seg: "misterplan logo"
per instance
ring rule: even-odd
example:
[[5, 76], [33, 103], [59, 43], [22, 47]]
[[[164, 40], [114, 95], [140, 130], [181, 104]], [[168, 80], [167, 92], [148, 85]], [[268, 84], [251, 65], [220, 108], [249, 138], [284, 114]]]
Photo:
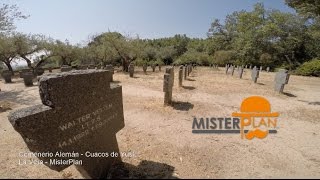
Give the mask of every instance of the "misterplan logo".
[[241, 138], [244, 139], [245, 138], [249, 140], [256, 138], [263, 139], [269, 135], [277, 133], [277, 118], [280, 114], [277, 112], [271, 112], [271, 106], [268, 100], [263, 97], [257, 96], [251, 96], [243, 100], [240, 108], [240, 112], [233, 112], [232, 117], [218, 118], [213, 117], [209, 118], [194, 118], [192, 128], [192, 133], [199, 134], [213, 133], [224, 134], [241, 134]]

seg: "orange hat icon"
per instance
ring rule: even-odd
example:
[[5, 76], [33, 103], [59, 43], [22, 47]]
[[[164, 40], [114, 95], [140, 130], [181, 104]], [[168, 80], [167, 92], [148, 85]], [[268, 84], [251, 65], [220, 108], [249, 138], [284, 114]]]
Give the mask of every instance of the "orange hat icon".
[[278, 117], [280, 113], [276, 112], [271, 112], [271, 106], [268, 100], [262, 97], [258, 96], [251, 96], [242, 101], [241, 107], [240, 108], [240, 112], [236, 112], [232, 113], [232, 116], [239, 117], [246, 117], [250, 116], [259, 117]]

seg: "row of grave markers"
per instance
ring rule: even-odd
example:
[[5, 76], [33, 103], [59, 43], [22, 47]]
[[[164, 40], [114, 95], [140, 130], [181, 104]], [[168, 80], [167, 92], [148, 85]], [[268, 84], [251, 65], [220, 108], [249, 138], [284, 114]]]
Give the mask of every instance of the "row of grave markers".
[[[172, 95], [174, 83], [174, 67], [167, 67], [165, 71], [164, 78], [163, 86], [164, 98], [164, 105], [171, 105], [172, 103]], [[179, 87], [182, 87], [183, 83], [183, 76], [186, 81], [187, 77], [188, 76], [189, 76], [192, 71], [194, 67], [193, 65], [184, 65], [186, 66], [180, 65], [182, 66], [179, 66], [178, 78], [179, 82], [178, 83]]]
[[[283, 93], [284, 88], [285, 84], [288, 84], [289, 79], [290, 75], [288, 72], [288, 70], [282, 69], [281, 69], [276, 73], [275, 77], [274, 81], [275, 81], [274, 89], [276, 92]], [[253, 82], [256, 83], [259, 77], [259, 75], [262, 70], [262, 66], [261, 65], [259, 71], [255, 65], [254, 67], [251, 71], [251, 77]], [[225, 71], [228, 76], [228, 74], [231, 69], [231, 75], [233, 76], [235, 68], [235, 66], [230, 65], [226, 65]], [[243, 66], [238, 66], [237, 68], [238, 76], [241, 80], [244, 70]], [[270, 69], [268, 66], [267, 70], [269, 71]]]

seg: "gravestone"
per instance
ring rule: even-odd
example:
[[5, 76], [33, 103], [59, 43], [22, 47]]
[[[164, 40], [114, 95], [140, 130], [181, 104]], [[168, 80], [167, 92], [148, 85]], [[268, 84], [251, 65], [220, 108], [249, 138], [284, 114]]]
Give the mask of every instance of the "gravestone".
[[268, 72], [270, 72], [270, 67], [267, 67], [266, 70]]
[[247, 69], [247, 65], [246, 64], [245, 69]]
[[63, 65], [62, 67], [61, 65], [61, 72], [67, 72], [72, 70], [72, 67], [67, 65]]
[[251, 74], [252, 80], [255, 82], [253, 83], [257, 83], [257, 79], [259, 78], [259, 72], [256, 66], [254, 66], [254, 68], [252, 70]]
[[231, 66], [231, 74], [233, 77], [234, 74], [235, 66]]
[[155, 65], [151, 65], [152, 71], [155, 72], [156, 65], [155, 67]]
[[143, 66], [143, 70], [146, 75], [147, 67], [148, 67], [145, 63]]
[[286, 83], [287, 85], [289, 80], [290, 74], [289, 75], [288, 70], [285, 69], [281, 69], [276, 73], [275, 80], [275, 85], [274, 87], [275, 91], [280, 92], [278, 93], [283, 93], [284, 87]]
[[252, 69], [252, 65], [251, 64], [249, 68]]
[[31, 72], [32, 72], [31, 69], [22, 69], [19, 73], [19, 77], [22, 78], [23, 78], [24, 73]]
[[27, 87], [33, 86], [33, 82], [34, 74], [31, 72], [27, 72], [23, 74], [24, 85]]
[[238, 71], [238, 75], [241, 80], [242, 78], [242, 77], [244, 69], [243, 67], [240, 67]]
[[184, 65], [184, 78], [186, 81], [187, 77], [187, 67], [188, 66]]
[[[16, 131], [21, 135], [31, 152], [48, 153], [53, 153], [54, 156], [40, 156], [39, 159], [43, 161], [46, 166], [53, 170], [60, 171], [73, 164], [87, 178], [105, 178], [109, 169], [116, 161], [121, 160], [120, 155], [116, 158], [111, 158], [110, 154], [114, 152], [119, 154], [119, 150], [116, 137], [116, 133], [124, 127], [123, 105], [122, 94], [122, 87], [109, 82], [111, 74], [109, 71], [101, 70], [83, 70], [81, 71], [74, 71], [55, 74], [47, 74], [39, 78], [39, 90], [41, 99], [43, 104], [38, 105], [15, 111], [9, 114], [8, 118]], [[90, 154], [97, 153], [109, 154], [109, 157], [88, 157], [85, 155], [88, 151]], [[78, 154], [72, 157], [56, 156], [56, 152], [65, 153], [73, 153]], [[55, 164], [50, 162], [68, 162], [64, 164]], [[78, 164], [81, 160], [82, 164]]]
[[164, 75], [164, 82], [163, 86], [164, 98], [164, 105], [170, 105], [172, 102], [172, 95], [174, 80], [174, 68], [172, 67], [167, 67]]
[[260, 71], [261, 73], [263, 69], [261, 65], [260, 67]]
[[227, 70], [225, 71], [227, 75], [228, 73], [229, 67], [227, 63], [225, 69]]
[[183, 76], [183, 66], [179, 66], [179, 86], [181, 87], [182, 86]]
[[112, 65], [110, 64], [108, 65], [107, 66], [106, 64], [105, 69], [111, 72], [110, 82], [113, 82], [114, 69]]
[[132, 63], [130, 63], [128, 68], [129, 70], [129, 75], [132, 79], [134, 76], [134, 64]]
[[161, 65], [159, 65], [159, 71], [161, 71]]
[[12, 72], [8, 70], [4, 70], [1, 74], [1, 75], [4, 79], [6, 84], [7, 83], [12, 83]]

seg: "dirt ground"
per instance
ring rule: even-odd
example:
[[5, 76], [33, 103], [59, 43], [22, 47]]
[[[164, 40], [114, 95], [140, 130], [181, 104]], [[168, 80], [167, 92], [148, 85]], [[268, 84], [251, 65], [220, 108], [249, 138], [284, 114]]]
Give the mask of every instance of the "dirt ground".
[[[164, 107], [163, 102], [163, 76], [164, 70], [153, 72], [148, 69], [147, 76], [142, 72], [142, 68], [138, 68], [134, 78], [129, 78], [129, 75], [121, 72], [114, 74], [115, 83], [121, 84], [123, 88], [123, 95], [125, 126], [117, 135], [118, 142], [121, 152], [133, 152], [135, 157], [123, 157], [124, 167], [117, 175], [121, 177], [164, 178], [280, 178], [320, 178], [320, 78], [311, 77], [291, 76], [289, 82], [285, 87], [285, 94], [279, 94], [273, 91], [273, 82], [275, 73], [261, 72], [257, 85], [251, 81], [250, 70], [245, 70], [243, 79], [225, 75], [224, 68], [217, 70], [206, 67], [199, 67], [191, 73], [188, 80], [182, 82], [185, 87], [178, 88], [178, 67], [175, 67], [175, 84], [173, 94], [174, 106]], [[19, 152], [28, 152], [26, 145], [19, 134], [14, 130], [7, 117], [10, 111], [34, 105], [41, 103], [37, 86], [25, 88], [21, 79], [16, 78], [12, 84], [4, 84], [2, 79], [0, 83], [0, 178], [83, 178], [73, 165], [61, 172], [54, 171], [43, 165], [26, 166], [18, 164], [19, 158]], [[272, 110], [280, 113], [278, 120], [279, 133], [267, 136], [264, 140], [258, 139], [249, 140], [241, 139], [240, 134], [192, 134], [192, 122], [194, 117], [231, 117], [231, 113], [239, 110], [242, 99], [254, 95], [263, 96], [269, 100], [272, 106]]]

